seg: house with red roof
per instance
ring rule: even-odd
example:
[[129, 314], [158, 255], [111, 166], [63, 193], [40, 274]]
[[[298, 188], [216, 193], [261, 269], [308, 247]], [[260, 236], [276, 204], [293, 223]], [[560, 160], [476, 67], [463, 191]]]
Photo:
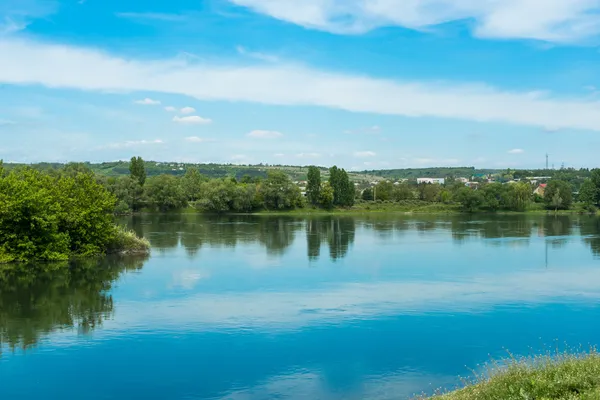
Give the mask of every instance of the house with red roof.
[[547, 186], [547, 184], [541, 184], [534, 190], [534, 194], [538, 195], [542, 197], [544, 196], [545, 190]]

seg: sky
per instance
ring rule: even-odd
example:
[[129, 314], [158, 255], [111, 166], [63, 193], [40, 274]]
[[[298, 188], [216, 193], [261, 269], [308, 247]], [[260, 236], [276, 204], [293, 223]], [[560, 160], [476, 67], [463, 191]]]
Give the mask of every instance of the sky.
[[137, 156], [156, 161], [280, 164], [338, 166], [354, 170], [442, 166], [474, 166], [478, 168], [544, 168], [547, 153], [552, 166], [598, 167], [597, 151], [600, 141], [600, 0], [61, 0], [0, 0], [0, 158], [7, 162], [115, 161]]

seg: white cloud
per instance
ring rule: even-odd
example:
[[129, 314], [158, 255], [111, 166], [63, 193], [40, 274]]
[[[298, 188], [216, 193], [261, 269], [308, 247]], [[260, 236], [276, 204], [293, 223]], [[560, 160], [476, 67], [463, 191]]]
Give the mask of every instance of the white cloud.
[[184, 124], [209, 124], [213, 121], [211, 119], [203, 118], [199, 116], [189, 116], [183, 117], [175, 116], [173, 119], [174, 122]]
[[268, 62], [275, 62], [280, 61], [278, 57], [273, 55], [250, 51], [245, 48], [242, 46], [237, 46], [236, 49], [239, 54], [245, 56]]
[[286, 155], [282, 153], [276, 153], [275, 152], [274, 157], [279, 157], [277, 158], [283, 157]]
[[164, 144], [164, 141], [160, 139], [154, 140], [146, 140], [128, 141], [116, 143], [112, 143], [104, 146], [99, 147], [98, 149], [117, 149], [137, 147], [149, 145], [160, 145]]
[[160, 101], [151, 99], [152, 98], [146, 98], [142, 100], [138, 100], [134, 101], [135, 104], [144, 105], [160, 105], [161, 103]]
[[40, 43], [24, 40], [0, 39], [0, 83], [27, 85], [39, 84], [53, 88], [74, 88], [84, 90], [150, 91], [185, 95], [204, 100], [243, 101], [279, 105], [312, 105], [359, 112], [417, 117], [436, 117], [487, 122], [494, 121], [530, 126], [584, 129], [600, 131], [600, 101], [588, 98], [560, 97], [544, 91], [523, 92], [507, 91], [481, 84], [398, 81], [332, 73], [304, 67], [284, 64], [247, 67], [200, 64], [182, 60], [155, 61], [147, 60], [127, 60], [90, 49]]
[[164, 111], [171, 112], [175, 112], [178, 110], [174, 107], [172, 106], [168, 106], [164, 108], [166, 110]]
[[309, 152], [307, 153], [302, 153], [296, 154], [296, 157], [301, 158], [318, 158], [322, 156], [320, 153], [313, 152]]
[[199, 143], [214, 142], [215, 140], [211, 138], [203, 138], [196, 136], [185, 137], [185, 141], [195, 143]]
[[599, 16], [600, 2], [596, 0], [408, 0], [304, 0], [300, 3], [296, 0], [228, 0], [233, 3], [284, 21], [310, 28], [345, 34], [353, 34], [362, 33], [383, 26], [399, 26], [416, 30], [424, 30], [430, 27], [454, 21], [468, 21], [475, 36], [485, 38], [533, 39], [554, 42], [572, 42], [592, 37], [600, 33]]
[[120, 12], [114, 14], [120, 18], [124, 18], [134, 20], [140, 22], [149, 21], [172, 22], [181, 22], [187, 20], [188, 17], [185, 15], [176, 14], [160, 13], [155, 13], [149, 12], [145, 13], [129, 12]]
[[197, 111], [192, 107], [185, 107], [180, 110], [180, 113], [185, 114], [191, 114]]
[[517, 148], [515, 149], [509, 150], [508, 153], [511, 154], [520, 154], [524, 153], [524, 150], [522, 149]]
[[355, 158], [356, 157], [362, 158], [375, 157], [377, 154], [375, 152], [371, 151], [358, 151], [354, 153]]
[[253, 130], [246, 135], [249, 137], [263, 139], [274, 139], [282, 137], [283, 135], [282, 133], [277, 131], [263, 130]]

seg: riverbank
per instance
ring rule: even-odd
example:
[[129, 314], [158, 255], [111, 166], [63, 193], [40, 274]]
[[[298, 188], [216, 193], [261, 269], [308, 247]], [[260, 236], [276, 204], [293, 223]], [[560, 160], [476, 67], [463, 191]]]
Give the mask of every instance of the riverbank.
[[[104, 254], [133, 255], [146, 255], [150, 253], [151, 245], [149, 241], [145, 238], [137, 236], [135, 232], [120, 226], [116, 226], [113, 236], [111, 240], [103, 253]], [[15, 256], [8, 253], [0, 246], [0, 264], [5, 264], [35, 261], [65, 261], [69, 259], [81, 257], [76, 254], [66, 255], [49, 260], [42, 259], [38, 260], [22, 260]], [[90, 254], [85, 257], [93, 257], [101, 254]]]
[[[368, 202], [358, 203], [351, 207], [326, 209], [309, 206], [287, 210], [259, 210], [247, 213], [233, 212], [226, 212], [221, 215], [262, 215], [266, 216], [277, 215], [310, 216], [384, 214], [403, 214], [454, 215], [548, 215], [598, 215], [598, 213], [590, 213], [580, 209], [574, 209], [553, 211], [535, 205], [524, 211], [497, 211], [479, 210], [472, 212], [465, 211], [457, 204], [433, 203], [421, 201], [406, 201], [404, 202]], [[174, 212], [189, 214], [215, 214], [214, 212], [204, 211], [191, 205]], [[160, 214], [164, 212], [151, 209], [144, 209], [135, 214]]]
[[511, 360], [503, 366], [496, 364], [489, 369], [484, 377], [480, 377], [476, 383], [454, 392], [433, 396], [427, 399], [435, 400], [489, 400], [560, 399], [569, 400], [600, 399], [600, 355], [595, 351], [589, 354], [567, 355], [561, 355], [557, 357], [543, 356], [531, 359]]

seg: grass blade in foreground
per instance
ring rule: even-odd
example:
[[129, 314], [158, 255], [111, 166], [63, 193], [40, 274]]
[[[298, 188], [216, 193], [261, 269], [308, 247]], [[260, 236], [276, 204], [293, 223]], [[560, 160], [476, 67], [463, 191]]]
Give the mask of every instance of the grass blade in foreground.
[[435, 396], [431, 399], [446, 400], [547, 400], [551, 399], [576, 400], [600, 399], [600, 354], [594, 351], [589, 354], [568, 355], [564, 354], [558, 357], [544, 356], [533, 358], [509, 361], [504, 367], [498, 366], [485, 377], [481, 378], [479, 382], [460, 390], [441, 395]]

